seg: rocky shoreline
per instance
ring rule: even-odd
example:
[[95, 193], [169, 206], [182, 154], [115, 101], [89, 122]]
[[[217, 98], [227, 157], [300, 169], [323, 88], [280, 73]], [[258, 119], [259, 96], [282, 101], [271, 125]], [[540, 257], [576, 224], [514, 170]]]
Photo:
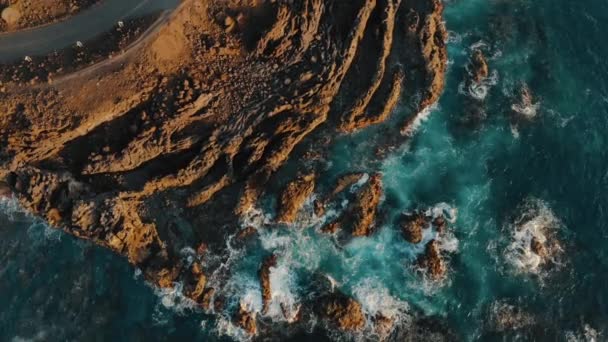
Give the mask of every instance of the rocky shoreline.
[[[208, 277], [214, 271], [205, 263], [207, 253], [225, 254], [225, 237], [241, 232], [251, 233], [250, 227], [241, 227], [241, 218], [255, 207], [278, 170], [291, 182], [278, 197], [278, 222], [291, 223], [316, 188], [317, 171], [305, 173], [280, 169], [286, 162], [295, 163], [292, 152], [323, 130], [354, 132], [385, 121], [393, 112], [398, 100], [417, 102], [394, 132], [395, 139], [407, 139], [398, 132], [412, 123], [410, 119], [436, 101], [443, 88], [447, 60], [445, 42], [447, 38], [442, 19], [443, 6], [439, 0], [365, 0], [355, 1], [308, 0], [302, 1], [258, 1], [246, 7], [240, 1], [214, 2], [185, 1], [169, 23], [133, 58], [108, 74], [89, 73], [58, 84], [26, 89], [17, 82], [0, 95], [0, 174], [24, 208], [66, 232], [113, 250], [141, 270], [146, 279], [156, 286], [169, 287], [178, 282], [184, 284], [186, 296], [211, 312], [218, 302]], [[346, 232], [354, 239], [374, 235], [376, 218], [383, 196], [381, 174], [373, 174], [357, 189], [354, 201], [327, 232]], [[358, 302], [337, 292], [319, 294], [320, 309], [304, 313], [319, 316], [340, 330], [357, 331], [365, 324]], [[233, 315], [235, 323], [251, 334], [263, 334], [257, 314], [242, 306]], [[319, 216], [333, 196], [362, 179], [357, 175], [346, 176], [327, 196], [319, 197], [314, 209]], [[420, 263], [439, 275], [445, 269], [432, 242]], [[265, 303], [271, 299], [269, 273], [274, 264], [272, 257], [260, 266], [259, 275]], [[191, 264], [185, 263], [179, 252], [185, 249], [199, 251]], [[326, 135], [325, 147], [332, 145], [332, 135]], [[324, 150], [319, 150], [313, 161], [323, 158]], [[386, 319], [377, 316], [376, 322], [387, 323]]]

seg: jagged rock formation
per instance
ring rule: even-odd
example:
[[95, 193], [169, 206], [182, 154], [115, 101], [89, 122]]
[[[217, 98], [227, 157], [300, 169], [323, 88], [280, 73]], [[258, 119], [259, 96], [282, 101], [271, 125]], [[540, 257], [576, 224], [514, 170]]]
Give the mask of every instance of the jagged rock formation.
[[279, 202], [279, 209], [277, 219], [278, 222], [288, 223], [292, 223], [295, 219], [299, 210], [301, 209], [306, 199], [313, 193], [315, 186], [315, 173], [301, 176], [289, 183], [282, 193]]
[[262, 291], [262, 305], [263, 303], [262, 313], [265, 314], [268, 312], [269, 306], [272, 299], [272, 293], [270, 280], [270, 276], [271, 268], [276, 267], [277, 261], [276, 255], [271, 255], [264, 260], [260, 268], [259, 272], [260, 283]]
[[447, 270], [445, 263], [441, 254], [437, 240], [430, 240], [425, 247], [424, 254], [419, 257], [418, 264], [424, 269], [426, 269], [431, 279], [435, 280], [439, 280], [443, 278]]
[[320, 300], [319, 315], [338, 328], [347, 331], [354, 331], [361, 330], [365, 325], [366, 320], [360, 303], [349, 297], [341, 293], [334, 293], [325, 297]]
[[407, 215], [403, 215], [400, 222], [402, 234], [404, 236], [405, 240], [416, 245], [422, 241], [423, 233], [423, 229], [427, 228], [428, 224], [427, 219], [421, 212], [417, 212]]
[[469, 64], [468, 69], [471, 78], [470, 82], [479, 83], [484, 79], [488, 77], [489, 73], [489, 68], [485, 56], [481, 50], [475, 50], [472, 56]]
[[[179, 252], [185, 248], [197, 250], [200, 245], [214, 253], [221, 253], [225, 238], [239, 229], [238, 218], [255, 206], [271, 178], [289, 158], [295, 148], [313, 134], [327, 133], [328, 145], [335, 131], [350, 132], [386, 120], [400, 98], [415, 102], [419, 111], [436, 101], [442, 90], [446, 65], [445, 32], [442, 21], [442, 3], [438, 0], [401, 0], [204, 1], [186, 0], [165, 27], [123, 62], [77, 72], [48, 85], [28, 87], [7, 83], [0, 95], [0, 178], [5, 178], [12, 192], [26, 209], [71, 234], [113, 250], [141, 269], [149, 282], [166, 288], [178, 280], [186, 285], [186, 295], [208, 308], [215, 294], [205, 275], [210, 273], [201, 256], [196, 259], [203, 267], [188, 267]], [[371, 235], [382, 190], [380, 175], [373, 175], [362, 187], [344, 219], [352, 229], [352, 236]], [[314, 179], [305, 178], [287, 191], [294, 203], [282, 202], [280, 220], [290, 222], [314, 187]], [[235, 320], [249, 332], [256, 332], [255, 315], [241, 308]], [[359, 328], [361, 319], [337, 320], [339, 328]], [[333, 301], [328, 310], [341, 317], [345, 303]], [[361, 178], [355, 175], [344, 182], [343, 189]], [[346, 301], [347, 312], [358, 312], [356, 305]], [[404, 128], [418, 112], [403, 117]]]

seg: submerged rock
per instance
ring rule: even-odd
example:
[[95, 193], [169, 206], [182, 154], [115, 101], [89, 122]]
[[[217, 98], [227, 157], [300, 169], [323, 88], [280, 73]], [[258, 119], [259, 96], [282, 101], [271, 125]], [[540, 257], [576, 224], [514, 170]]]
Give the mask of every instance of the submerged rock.
[[365, 173], [349, 173], [339, 177], [334, 188], [333, 188], [331, 192], [328, 196], [328, 199], [331, 199], [348, 188], [357, 183], [365, 176]]

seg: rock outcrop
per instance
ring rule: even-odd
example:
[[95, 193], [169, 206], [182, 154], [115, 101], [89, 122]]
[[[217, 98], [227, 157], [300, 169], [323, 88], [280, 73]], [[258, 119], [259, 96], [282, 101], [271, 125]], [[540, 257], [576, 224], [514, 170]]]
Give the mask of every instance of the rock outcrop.
[[318, 310], [319, 315], [331, 324], [344, 331], [356, 331], [360, 330], [365, 326], [366, 320], [360, 303], [353, 299], [341, 293], [334, 293], [321, 299]]
[[258, 273], [259, 274], [260, 282], [262, 293], [262, 302], [263, 306], [262, 309], [262, 313], [265, 314], [268, 312], [269, 306], [272, 299], [272, 291], [270, 279], [271, 268], [276, 267], [277, 261], [276, 255], [271, 255], [264, 260], [262, 264]]
[[426, 216], [419, 212], [415, 212], [415, 213], [407, 215], [403, 215], [400, 223], [402, 235], [404, 236], [405, 240], [416, 245], [422, 241], [423, 233], [423, 229], [427, 228], [428, 224]]
[[355, 201], [348, 210], [346, 218], [352, 226], [352, 235], [356, 237], [368, 236], [372, 234], [374, 228], [377, 210], [383, 193], [381, 175], [375, 174], [369, 178], [371, 179], [362, 188], [357, 195]]
[[471, 58], [468, 68], [469, 74], [471, 78], [470, 82], [479, 83], [483, 80], [489, 76], [489, 68], [485, 56], [481, 50], [475, 50]]
[[279, 207], [277, 219], [278, 222], [287, 223], [292, 223], [296, 218], [298, 212], [302, 207], [307, 198], [314, 192], [315, 186], [315, 173], [301, 176], [288, 184], [281, 194], [279, 201]]
[[241, 305], [239, 309], [234, 318], [235, 324], [246, 332], [250, 335], [255, 335], [257, 332], [257, 324], [256, 317], [255, 313], [249, 312], [246, 308]]
[[442, 256], [440, 252], [439, 245], [436, 240], [431, 240], [425, 247], [424, 254], [419, 257], [418, 263], [420, 267], [426, 270], [431, 279], [435, 280], [439, 280], [444, 277], [447, 270]]
[[[49, 84], [28, 87], [10, 82], [3, 84], [0, 94], [0, 175], [24, 208], [70, 234], [115, 251], [141, 270], [148, 282], [166, 288], [179, 281], [192, 287], [186, 295], [207, 307], [222, 299], [209, 287], [212, 264], [195, 271], [184, 263], [181, 251], [205, 245], [207, 253], [225, 253], [225, 237], [239, 231], [239, 218], [253, 208], [276, 172], [295, 154], [308, 137], [324, 136], [329, 146], [336, 131], [350, 132], [381, 122], [391, 114], [399, 98], [416, 101], [416, 107], [405, 121], [436, 101], [442, 90], [447, 62], [441, 0], [389, 0], [215, 1], [186, 0], [163, 27], [125, 58], [68, 75]], [[382, 190], [380, 175], [374, 175], [362, 186], [343, 219], [355, 236], [371, 235]], [[342, 329], [357, 329], [363, 323], [359, 305], [351, 300], [335, 300], [326, 308]], [[293, 193], [281, 206], [281, 219], [290, 222], [314, 187], [314, 180], [306, 177], [286, 193]], [[254, 316], [241, 308], [235, 319], [247, 332], [257, 332]], [[295, 179], [294, 172], [282, 169], [289, 179]], [[352, 185], [357, 176], [343, 183]]]

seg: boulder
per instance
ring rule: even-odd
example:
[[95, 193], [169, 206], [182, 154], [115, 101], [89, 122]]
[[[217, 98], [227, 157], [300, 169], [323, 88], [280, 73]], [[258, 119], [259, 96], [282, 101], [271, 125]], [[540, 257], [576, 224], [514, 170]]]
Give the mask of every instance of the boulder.
[[307, 198], [313, 193], [315, 186], [315, 173], [299, 176], [298, 178], [287, 185], [280, 196], [277, 220], [278, 222], [287, 223], [292, 223], [295, 219], [298, 212], [302, 207]]
[[475, 50], [472, 55], [471, 60], [468, 67], [470, 76], [471, 76], [471, 80], [475, 83], [480, 83], [484, 79], [488, 77], [489, 73], [489, 68], [485, 56], [481, 50]]
[[323, 298], [318, 308], [320, 316], [330, 322], [331, 324], [344, 331], [359, 331], [365, 326], [366, 320], [360, 303], [353, 299], [341, 293], [336, 292]]
[[272, 299], [272, 291], [271, 287], [270, 278], [271, 268], [276, 267], [277, 261], [276, 255], [271, 255], [264, 260], [259, 270], [258, 274], [260, 279], [260, 283], [262, 291], [262, 300], [263, 306], [262, 313], [265, 314], [268, 312], [269, 306]]
[[406, 241], [415, 244], [422, 243], [423, 231], [428, 225], [427, 219], [424, 215], [419, 212], [415, 212], [417, 213], [402, 216], [400, 225], [401, 227], [402, 234]]
[[419, 258], [418, 263], [421, 267], [427, 270], [429, 276], [434, 280], [439, 280], [445, 276], [446, 271], [446, 267], [440, 252], [438, 242], [435, 240], [431, 240], [425, 247], [424, 254]]

